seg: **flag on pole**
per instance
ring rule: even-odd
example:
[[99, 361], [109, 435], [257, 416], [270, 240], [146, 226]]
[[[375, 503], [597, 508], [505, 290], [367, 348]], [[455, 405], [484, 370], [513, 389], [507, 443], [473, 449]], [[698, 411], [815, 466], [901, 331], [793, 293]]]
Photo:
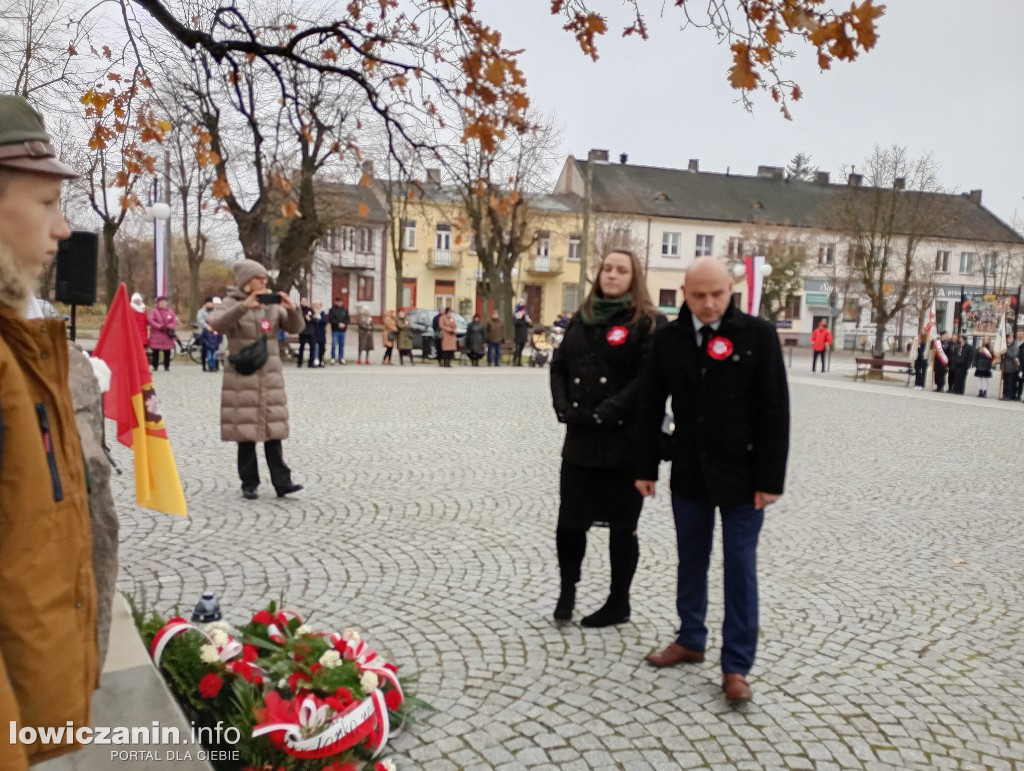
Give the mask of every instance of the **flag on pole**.
[[937, 360], [944, 366], [948, 366], [948, 357], [941, 344], [941, 339], [937, 333], [935, 324], [936, 312], [934, 299], [929, 309], [928, 318], [924, 331], [928, 336]]
[[187, 515], [185, 499], [153, 383], [146, 354], [140, 343], [125, 287], [122, 282], [111, 304], [93, 355], [103, 360], [111, 370], [111, 386], [104, 396], [104, 416], [117, 422], [117, 440], [133, 449], [136, 481], [136, 500], [139, 505], [170, 514]]
[[992, 343], [992, 351], [994, 355], [1001, 356], [1006, 353], [1007, 347], [1005, 339], [1006, 329], [1007, 303], [1001, 301], [996, 303], [996, 309], [998, 316], [998, 325]]
[[746, 270], [748, 315], [755, 316], [759, 315], [764, 276], [760, 269], [767, 259], [763, 256], [744, 257]]

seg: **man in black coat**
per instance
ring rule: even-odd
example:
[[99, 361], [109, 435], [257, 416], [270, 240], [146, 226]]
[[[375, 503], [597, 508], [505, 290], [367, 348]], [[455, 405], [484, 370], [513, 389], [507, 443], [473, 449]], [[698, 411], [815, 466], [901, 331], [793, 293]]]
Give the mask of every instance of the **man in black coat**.
[[[940, 332], [940, 345], [946, 361], [944, 362], [936, 349], [933, 365], [936, 388], [933, 390], [940, 393], [945, 391], [947, 375], [949, 367], [950, 346], [949, 335], [947, 331]], [[952, 389], [952, 381], [949, 388]]]
[[330, 359], [331, 363], [345, 364], [345, 343], [347, 326], [350, 322], [350, 315], [341, 296], [334, 297], [334, 302], [328, 313], [328, 322], [331, 329], [332, 337], [331, 354]]
[[730, 702], [749, 701], [753, 696], [745, 677], [753, 664], [758, 634], [756, 548], [766, 506], [777, 500], [783, 492], [789, 441], [789, 400], [785, 368], [777, 333], [770, 324], [742, 313], [731, 305], [732, 278], [723, 264], [712, 258], [698, 258], [688, 269], [679, 317], [658, 332], [642, 376], [638, 402], [635, 467], [637, 489], [645, 496], [654, 496], [660, 453], [659, 440], [666, 398], [671, 395], [676, 429], [672, 442], [671, 490], [679, 556], [677, 607], [681, 621], [678, 638], [665, 649], [645, 658], [657, 668], [704, 661], [706, 642], [707, 577], [716, 507], [721, 511], [724, 560], [725, 612], [721, 663], [725, 696]]

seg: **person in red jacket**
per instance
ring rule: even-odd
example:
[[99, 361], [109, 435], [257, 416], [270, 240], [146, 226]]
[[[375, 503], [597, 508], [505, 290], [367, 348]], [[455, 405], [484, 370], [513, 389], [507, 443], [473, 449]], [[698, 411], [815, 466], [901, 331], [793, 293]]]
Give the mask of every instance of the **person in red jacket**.
[[823, 375], [826, 371], [825, 356], [826, 349], [833, 344], [833, 336], [827, 327], [827, 321], [823, 319], [819, 322], [819, 326], [812, 332], [810, 337], [813, 353], [812, 368], [812, 372], [816, 372], [816, 366], [819, 356], [821, 357], [822, 371]]

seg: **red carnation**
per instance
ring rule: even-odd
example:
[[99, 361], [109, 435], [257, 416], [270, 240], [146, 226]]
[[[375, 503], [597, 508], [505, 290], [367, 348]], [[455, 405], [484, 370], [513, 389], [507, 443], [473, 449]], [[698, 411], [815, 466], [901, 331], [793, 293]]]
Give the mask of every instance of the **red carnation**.
[[273, 621], [273, 618], [269, 611], [265, 610], [260, 610], [252, 618], [252, 622], [258, 624], [266, 626], [270, 625]]
[[199, 681], [198, 688], [200, 696], [205, 699], [211, 699], [216, 698], [223, 686], [223, 681], [221, 677], [214, 673], [208, 673]]
[[236, 659], [228, 664], [229, 668], [248, 682], [259, 685], [263, 683], [263, 679], [256, 668], [247, 662]]
[[324, 668], [320, 663], [315, 663], [310, 667], [310, 671], [314, 676], [318, 672]]
[[311, 682], [310, 676], [304, 672], [299, 671], [291, 674], [287, 679], [289, 687], [294, 691], [297, 691], [300, 683], [305, 682]]
[[389, 710], [393, 711], [399, 708], [402, 703], [402, 697], [396, 689], [390, 689], [385, 694], [385, 703], [388, 709]]
[[247, 663], [255, 661], [258, 657], [257, 649], [252, 645], [247, 644], [243, 645], [242, 660]]

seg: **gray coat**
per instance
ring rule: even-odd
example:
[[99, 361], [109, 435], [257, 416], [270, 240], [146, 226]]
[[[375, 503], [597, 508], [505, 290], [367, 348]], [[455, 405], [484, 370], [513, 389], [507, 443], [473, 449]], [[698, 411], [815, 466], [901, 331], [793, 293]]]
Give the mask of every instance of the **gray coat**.
[[221, 440], [230, 442], [282, 440], [289, 436], [289, 419], [283, 371], [277, 336], [279, 328], [293, 334], [299, 333], [305, 326], [300, 310], [296, 308], [289, 310], [280, 305], [262, 305], [256, 308], [247, 308], [242, 304], [248, 295], [238, 289], [230, 286], [222, 310], [208, 318], [208, 324], [227, 336], [229, 355], [235, 354], [243, 348], [257, 341], [261, 333], [261, 323], [265, 316], [271, 327], [266, 333], [269, 358], [263, 367], [251, 375], [241, 375], [226, 361], [222, 388], [221, 411]]
[[1017, 374], [1020, 368], [1019, 355], [1019, 344], [1014, 340], [1007, 348], [1002, 360], [1002, 370], [1004, 374]]

